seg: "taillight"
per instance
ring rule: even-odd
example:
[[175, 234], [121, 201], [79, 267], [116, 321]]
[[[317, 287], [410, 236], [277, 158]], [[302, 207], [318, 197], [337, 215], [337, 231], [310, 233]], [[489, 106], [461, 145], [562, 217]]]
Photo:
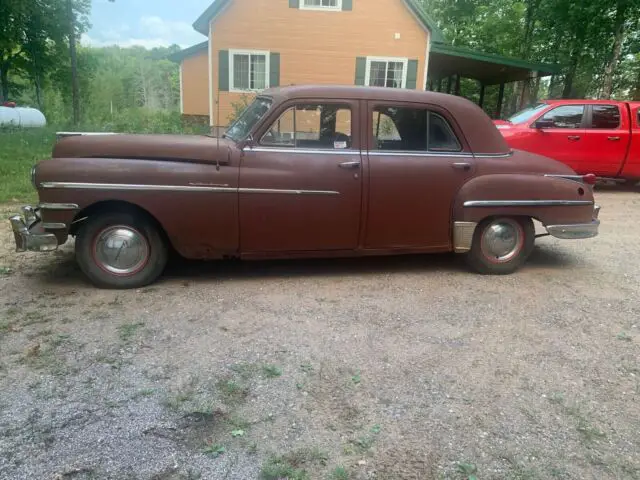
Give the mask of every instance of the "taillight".
[[585, 174], [587, 175], [583, 175], [582, 178], [583, 183], [590, 185], [595, 185], [597, 181], [597, 176], [594, 174]]

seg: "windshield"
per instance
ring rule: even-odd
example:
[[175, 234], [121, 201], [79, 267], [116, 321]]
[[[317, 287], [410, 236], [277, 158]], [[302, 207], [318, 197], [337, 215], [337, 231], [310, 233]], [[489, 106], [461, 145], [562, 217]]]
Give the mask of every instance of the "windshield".
[[510, 122], [516, 124], [526, 122], [549, 105], [543, 103], [528, 107], [518, 112], [512, 116], [507, 119]]
[[260, 121], [270, 108], [272, 104], [272, 100], [265, 98], [257, 98], [254, 102], [245, 109], [231, 126], [230, 126], [225, 135], [229, 138], [237, 142], [246, 138], [256, 124]]

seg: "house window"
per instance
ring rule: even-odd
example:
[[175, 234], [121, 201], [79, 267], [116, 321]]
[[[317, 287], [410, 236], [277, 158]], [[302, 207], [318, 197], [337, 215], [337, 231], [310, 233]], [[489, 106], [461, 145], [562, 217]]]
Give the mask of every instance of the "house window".
[[318, 10], [342, 10], [342, 0], [301, 0], [300, 7], [301, 9]]
[[369, 86], [373, 86], [397, 88], [406, 88], [408, 58], [367, 57], [365, 84]]
[[229, 50], [229, 70], [231, 91], [258, 91], [269, 88], [269, 74], [270, 68], [269, 61], [270, 57], [269, 52], [262, 51]]

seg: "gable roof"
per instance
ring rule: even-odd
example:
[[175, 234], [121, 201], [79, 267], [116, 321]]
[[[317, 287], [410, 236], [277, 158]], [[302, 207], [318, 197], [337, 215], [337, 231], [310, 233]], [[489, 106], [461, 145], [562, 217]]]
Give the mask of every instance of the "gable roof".
[[[442, 33], [438, 28], [435, 22], [423, 9], [418, 0], [397, 0], [403, 2], [414, 14], [418, 21], [427, 29], [431, 32], [431, 41], [437, 43], [443, 43], [446, 41]], [[209, 22], [232, 0], [214, 0], [211, 5], [207, 8], [193, 24], [194, 29], [200, 33], [208, 36], [209, 32]]]
[[180, 62], [186, 58], [193, 56], [201, 52], [208, 50], [208, 41], [204, 41], [204, 42], [197, 44], [172, 54], [167, 57], [170, 60], [176, 62]]

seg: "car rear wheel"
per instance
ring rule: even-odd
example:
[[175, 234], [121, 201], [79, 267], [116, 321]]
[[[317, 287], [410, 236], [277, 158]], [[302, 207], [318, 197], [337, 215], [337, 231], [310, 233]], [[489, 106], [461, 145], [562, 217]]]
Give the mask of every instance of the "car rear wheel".
[[87, 220], [78, 233], [76, 241], [76, 259], [81, 269], [91, 282], [100, 287], [117, 289], [136, 288], [150, 284], [161, 275], [167, 263], [168, 253], [167, 245], [157, 226], [143, 215], [130, 213], [105, 213]]
[[535, 241], [535, 229], [531, 219], [524, 217], [494, 217], [482, 221], [476, 228], [471, 249], [466, 256], [467, 261], [472, 268], [483, 274], [510, 274], [519, 268], [527, 259], [533, 250]]

